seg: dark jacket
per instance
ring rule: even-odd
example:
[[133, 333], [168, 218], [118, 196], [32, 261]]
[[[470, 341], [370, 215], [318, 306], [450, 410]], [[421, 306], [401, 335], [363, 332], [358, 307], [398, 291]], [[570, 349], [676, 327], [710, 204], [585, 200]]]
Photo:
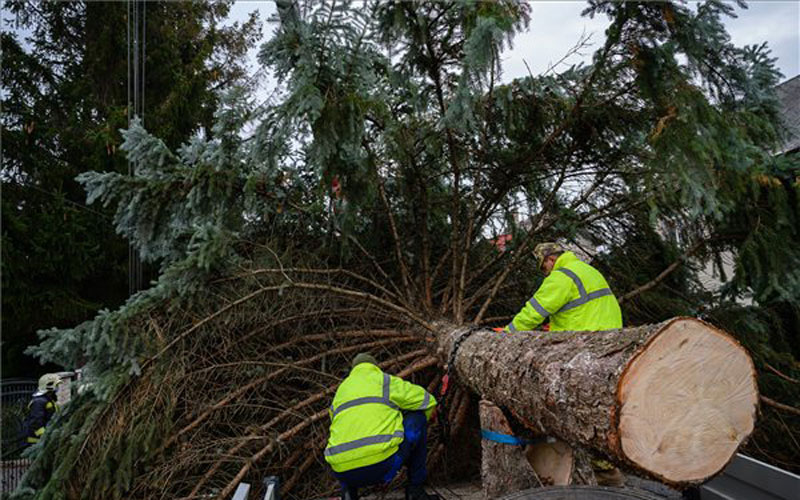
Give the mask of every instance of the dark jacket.
[[32, 444], [37, 443], [43, 434], [46, 427], [53, 415], [57, 412], [56, 395], [52, 390], [45, 393], [36, 393], [32, 398], [28, 406], [29, 412], [23, 423], [23, 437], [26, 444]]

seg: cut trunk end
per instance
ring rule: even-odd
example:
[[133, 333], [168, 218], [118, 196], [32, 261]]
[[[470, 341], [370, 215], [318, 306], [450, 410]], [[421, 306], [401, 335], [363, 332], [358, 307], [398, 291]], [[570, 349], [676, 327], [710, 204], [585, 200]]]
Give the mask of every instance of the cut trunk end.
[[619, 436], [622, 454], [637, 466], [673, 484], [697, 482], [707, 479], [722, 469], [753, 430], [758, 402], [758, 395], [753, 364], [743, 347], [728, 335], [703, 322], [686, 317], [671, 322], [661, 329], [628, 364], [618, 382], [619, 420]]
[[593, 449], [613, 461], [674, 486], [681, 487], [702, 482], [722, 470], [754, 428], [758, 399], [755, 371], [747, 351], [732, 337], [709, 324], [693, 318], [676, 318], [657, 324], [594, 332], [532, 332], [498, 333], [489, 330], [458, 327], [442, 328], [440, 339], [443, 352], [450, 353], [459, 345], [452, 363], [461, 383], [484, 398], [510, 411], [521, 424], [535, 431], [559, 438], [577, 449]]

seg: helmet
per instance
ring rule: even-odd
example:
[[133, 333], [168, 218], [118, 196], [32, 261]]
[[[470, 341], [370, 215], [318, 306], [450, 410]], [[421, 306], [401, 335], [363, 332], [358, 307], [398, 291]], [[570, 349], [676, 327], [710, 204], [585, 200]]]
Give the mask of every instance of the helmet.
[[533, 253], [537, 260], [538, 268], [542, 269], [541, 268], [546, 258], [552, 255], [559, 254], [564, 252], [564, 248], [560, 244], [553, 242], [545, 242], [537, 245], [534, 250]]
[[51, 373], [42, 375], [39, 379], [38, 384], [38, 391], [40, 392], [55, 391], [57, 386], [61, 383], [61, 378], [57, 374]]

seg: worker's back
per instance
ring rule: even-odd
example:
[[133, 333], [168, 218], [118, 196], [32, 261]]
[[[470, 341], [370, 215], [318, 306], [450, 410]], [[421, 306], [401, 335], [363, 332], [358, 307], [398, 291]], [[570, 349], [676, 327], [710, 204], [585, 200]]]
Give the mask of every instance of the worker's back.
[[371, 363], [361, 363], [352, 369], [350, 374], [338, 388], [331, 407], [331, 419], [330, 435], [325, 455], [326, 459], [336, 472], [372, 464], [381, 461], [394, 453], [403, 439], [402, 414], [389, 398], [390, 376]]
[[329, 411], [331, 419], [330, 434], [324, 455], [333, 470], [333, 475], [342, 483], [342, 498], [358, 498], [359, 487], [377, 484], [388, 484], [404, 464], [408, 468], [406, 498], [412, 500], [436, 500], [437, 496], [427, 494], [423, 487], [427, 474], [426, 465], [427, 422], [436, 406], [436, 399], [422, 387], [381, 371], [374, 357], [367, 353], [360, 353], [353, 359], [351, 372], [338, 387]]
[[590, 265], [580, 260], [571, 252], [565, 252], [557, 259], [552, 271], [546, 280], [556, 280], [561, 287], [567, 287], [569, 291], [566, 302], [556, 311], [551, 312], [550, 319], [550, 331], [596, 331], [622, 328], [622, 316], [618, 301], [611, 291], [606, 280], [600, 272]]

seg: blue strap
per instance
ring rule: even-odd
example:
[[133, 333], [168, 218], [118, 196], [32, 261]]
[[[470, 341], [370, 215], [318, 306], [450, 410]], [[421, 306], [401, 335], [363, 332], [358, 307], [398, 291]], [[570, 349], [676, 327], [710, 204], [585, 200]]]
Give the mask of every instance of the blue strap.
[[499, 433], [485, 429], [481, 429], [481, 435], [483, 439], [504, 444], [519, 446], [525, 446], [529, 444], [535, 444], [541, 440], [529, 440], [520, 438], [516, 436]]

